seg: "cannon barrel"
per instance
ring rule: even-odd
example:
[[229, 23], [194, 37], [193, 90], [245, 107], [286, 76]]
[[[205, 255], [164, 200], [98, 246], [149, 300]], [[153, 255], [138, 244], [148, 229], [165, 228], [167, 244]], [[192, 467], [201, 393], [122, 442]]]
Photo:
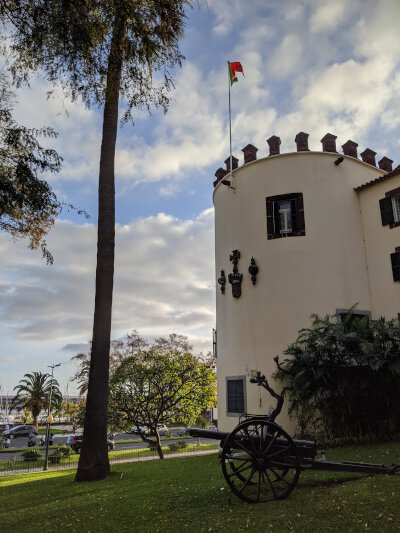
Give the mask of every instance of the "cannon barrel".
[[228, 432], [224, 432], [213, 430], [207, 430], [196, 428], [191, 428], [188, 432], [189, 435], [194, 437], [209, 438], [211, 439], [223, 441], [224, 440], [228, 437], [229, 433]]
[[[218, 440], [222, 442], [226, 440], [226, 439], [231, 433], [212, 430], [206, 430], [195, 428], [191, 428], [188, 432], [189, 435], [195, 437], [208, 438]], [[302, 440], [292, 440], [296, 446], [297, 454], [302, 457], [307, 457], [311, 458], [315, 457], [317, 453], [316, 444], [314, 441]], [[274, 442], [274, 446], [286, 446], [288, 441], [284, 438], [277, 438]]]

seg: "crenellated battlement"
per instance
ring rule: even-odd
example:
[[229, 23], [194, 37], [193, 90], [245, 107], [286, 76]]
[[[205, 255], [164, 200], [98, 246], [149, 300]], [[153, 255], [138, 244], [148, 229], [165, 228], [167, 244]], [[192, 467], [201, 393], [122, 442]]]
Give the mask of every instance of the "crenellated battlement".
[[[328, 132], [321, 140], [323, 152], [338, 153], [336, 149], [336, 136]], [[269, 150], [268, 157], [280, 155], [281, 140], [278, 136], [274, 135], [266, 140]], [[295, 138], [296, 147], [298, 152], [310, 151], [308, 144], [308, 140], [309, 134], [304, 132], [299, 132]], [[357, 152], [358, 144], [352, 140], [348, 140], [341, 147], [344, 155], [358, 159], [358, 154]], [[244, 165], [253, 161], [257, 160], [257, 156], [258, 148], [249, 143], [242, 151], [244, 155]], [[363, 162], [376, 167], [376, 157], [377, 153], [367, 147], [360, 155]], [[215, 174], [217, 178], [214, 182], [214, 188], [230, 171], [230, 157], [225, 160], [226, 169], [220, 167]], [[392, 172], [393, 161], [385, 156], [378, 161], [378, 165], [381, 170], [385, 172]], [[239, 159], [232, 155], [232, 170], [238, 169]]]

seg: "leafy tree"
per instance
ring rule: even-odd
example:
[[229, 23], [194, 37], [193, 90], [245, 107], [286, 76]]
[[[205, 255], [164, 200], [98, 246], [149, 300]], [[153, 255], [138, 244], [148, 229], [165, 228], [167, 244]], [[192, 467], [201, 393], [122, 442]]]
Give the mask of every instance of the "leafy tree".
[[[158, 347], [166, 351], [178, 351], [182, 353], [187, 352], [192, 353], [193, 347], [189, 342], [186, 336], [174, 333], [166, 337], [160, 337], [155, 339], [153, 343], [146, 341], [135, 329], [131, 333], [127, 334], [121, 339], [111, 341], [109, 372], [111, 377], [122, 361], [142, 350], [152, 347]], [[89, 353], [80, 352], [70, 359], [78, 366], [73, 379], [78, 383], [80, 395], [84, 395], [87, 391], [89, 378], [89, 374], [91, 354], [91, 348]], [[215, 359], [210, 352], [205, 356], [201, 353], [197, 355], [200, 359], [204, 360], [205, 364], [211, 368], [215, 369]]]
[[302, 433], [322, 433], [329, 439], [336, 437], [353, 437], [360, 438], [387, 437], [400, 430], [400, 328], [399, 320], [370, 320], [366, 317], [359, 319], [351, 312], [339, 319], [335, 316], [327, 315], [323, 317], [312, 315], [312, 327], [300, 330], [297, 340], [285, 350], [286, 359], [279, 365], [275, 376], [287, 384], [289, 394], [290, 412], [297, 416]]
[[74, 427], [76, 425], [76, 421], [78, 413], [78, 408], [79, 410], [78, 404], [75, 403], [70, 401], [67, 401], [64, 405], [64, 413], [67, 418], [68, 418], [70, 425], [71, 423]]
[[[48, 408], [52, 378], [50, 374], [44, 374], [40, 372], [33, 372], [30, 374], [25, 374], [24, 378], [20, 380], [19, 384], [13, 389], [17, 392], [10, 408], [20, 410], [29, 409], [32, 414], [34, 425], [38, 426], [38, 417], [41, 411]], [[58, 383], [53, 377], [53, 383], [52, 402], [58, 403], [62, 398]]]
[[61, 420], [61, 418], [64, 414], [66, 410], [66, 404], [60, 399], [57, 401], [53, 402], [53, 398], [52, 401], [52, 410], [54, 418], [54, 419], [58, 418], [59, 423]]
[[[120, 96], [126, 100], [126, 110], [122, 119], [129, 120], [134, 109], [160, 106], [166, 111], [169, 102], [168, 93], [172, 86], [171, 69], [182, 61], [178, 43], [183, 33], [184, 17], [184, 6], [192, 2], [188, 0], [0, 0], [0, 18], [12, 24], [11, 46], [15, 59], [12, 69], [17, 84], [26, 81], [28, 74], [39, 67], [49, 80], [61, 83], [67, 93], [75, 100], [80, 96], [87, 105], [95, 103], [103, 107], [103, 126], [99, 178], [98, 242], [97, 251], [96, 288], [91, 360], [84, 432], [84, 442], [75, 481], [102, 479], [107, 476], [110, 470], [106, 445], [108, 382], [114, 262], [115, 218], [114, 162]], [[153, 85], [153, 73], [161, 70], [160, 85]]]
[[84, 426], [86, 410], [86, 401], [81, 399], [77, 406], [78, 407], [75, 419], [75, 426], [79, 427], [83, 427]]
[[41, 247], [43, 255], [49, 264], [53, 262], [52, 256], [48, 250], [44, 238], [53, 225], [62, 207], [48, 183], [39, 178], [40, 174], [47, 172], [54, 173], [60, 171], [62, 159], [55, 150], [43, 148], [39, 142], [39, 138], [53, 138], [57, 136], [56, 132], [51, 128], [29, 129], [16, 123], [13, 118], [12, 113], [15, 102], [15, 94], [11, 91], [9, 81], [5, 73], [0, 71], [0, 230], [8, 232], [14, 239], [27, 238], [31, 249]]
[[[143, 349], [149, 345], [137, 332], [135, 329], [132, 333], [128, 334], [121, 340], [112, 340], [110, 349], [109, 372], [112, 375], [123, 359], [137, 352], [137, 350]], [[85, 395], [88, 389], [90, 363], [92, 351], [90, 347], [89, 353], [80, 352], [71, 358], [71, 361], [77, 364], [77, 369], [74, 375], [73, 380], [77, 382], [79, 386], [79, 395]]]
[[[144, 441], [155, 446], [161, 459], [163, 455], [160, 438], [157, 427], [158, 423], [172, 423], [178, 421], [188, 424], [193, 424], [202, 411], [203, 406], [216, 406], [216, 381], [215, 374], [210, 367], [189, 352], [164, 350], [160, 345], [147, 350], [142, 351], [124, 360], [117, 369], [111, 379], [110, 386], [110, 418], [114, 424], [126, 429], [135, 425]], [[140, 426], [147, 426], [155, 437], [155, 441], [148, 437], [140, 430]]]

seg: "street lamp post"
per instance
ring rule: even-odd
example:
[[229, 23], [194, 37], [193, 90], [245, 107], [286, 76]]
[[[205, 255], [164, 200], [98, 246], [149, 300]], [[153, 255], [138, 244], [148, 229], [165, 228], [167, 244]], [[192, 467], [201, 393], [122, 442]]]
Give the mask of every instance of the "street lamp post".
[[45, 461], [43, 469], [45, 472], [48, 468], [48, 458], [49, 444], [49, 440], [50, 424], [52, 423], [53, 419], [51, 412], [52, 391], [53, 389], [53, 378], [54, 368], [59, 366], [62, 364], [60, 363], [58, 364], [50, 365], [47, 367], [52, 369], [51, 380], [51, 384], [49, 400], [47, 418], [46, 433], [45, 440], [46, 446]]

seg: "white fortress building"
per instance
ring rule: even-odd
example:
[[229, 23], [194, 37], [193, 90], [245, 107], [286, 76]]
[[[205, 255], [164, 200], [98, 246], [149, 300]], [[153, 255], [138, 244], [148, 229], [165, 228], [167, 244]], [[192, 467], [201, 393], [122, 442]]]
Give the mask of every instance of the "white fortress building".
[[[376, 167], [375, 152], [367, 148], [358, 159], [356, 142], [349, 140], [342, 146], [343, 154], [336, 152], [336, 137], [328, 133], [323, 138], [321, 152], [308, 150], [308, 133], [300, 132], [296, 137], [297, 152], [280, 154], [280, 138], [275, 136], [268, 138], [269, 156], [257, 160], [257, 148], [251, 145], [244, 147], [244, 164], [238, 168], [238, 159], [232, 158], [233, 178], [230, 186], [230, 160], [226, 160], [226, 169], [217, 169], [214, 194], [217, 295], [216, 300], [216, 345], [218, 377], [218, 424], [221, 431], [229, 431], [235, 427], [241, 413], [266, 414], [276, 402], [265, 390], [249, 382], [249, 371], [258, 369], [269, 379], [276, 368], [273, 358], [278, 354], [282, 361], [285, 348], [295, 340], [300, 329], [311, 325], [310, 314], [341, 314], [357, 304], [355, 313], [372, 317], [398, 318], [400, 311], [400, 165], [392, 171], [392, 161], [384, 156]], [[291, 434], [296, 430], [295, 421], [288, 419], [287, 400], [277, 421]], [[280, 385], [270, 379], [270, 385], [279, 391]]]

